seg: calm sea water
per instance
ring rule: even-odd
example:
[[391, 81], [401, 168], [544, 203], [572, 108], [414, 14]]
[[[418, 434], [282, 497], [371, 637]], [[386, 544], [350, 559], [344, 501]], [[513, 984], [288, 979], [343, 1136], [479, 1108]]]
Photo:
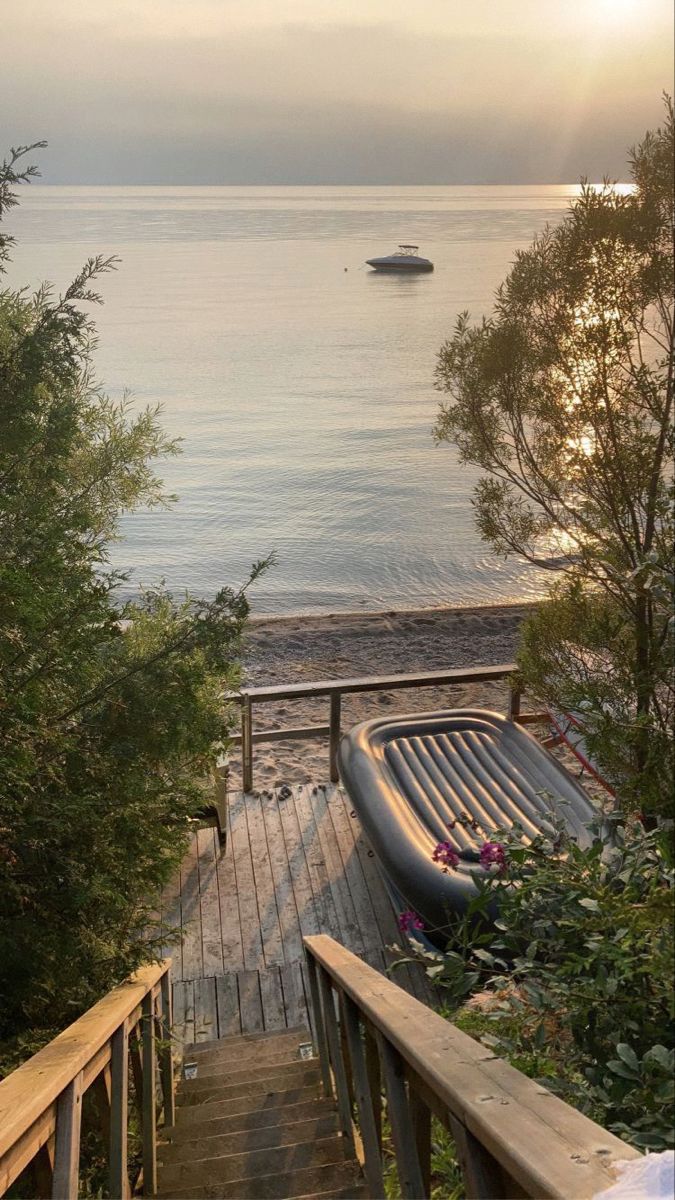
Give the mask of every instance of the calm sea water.
[[[575, 187], [260, 188], [74, 188], [38, 186], [26, 190], [6, 224], [18, 238], [10, 280], [33, 285], [46, 277], [62, 288], [85, 258], [99, 252], [121, 256], [120, 269], [101, 283], [106, 305], [96, 315], [101, 338], [96, 358], [99, 377], [112, 396], [130, 388], [138, 405], [162, 403], [166, 430], [183, 438], [183, 454], [161, 468], [167, 487], [180, 498], [168, 512], [139, 513], [125, 519], [114, 564], [132, 568], [134, 581], [148, 583], [164, 578], [173, 589], [212, 595], [221, 583], [240, 584], [253, 560], [276, 550], [277, 566], [257, 585], [253, 598], [257, 612], [286, 613], [488, 603], [536, 596], [542, 583], [531, 567], [494, 558], [475, 532], [470, 498], [477, 473], [459, 463], [453, 447], [435, 447], [430, 434], [440, 398], [432, 386], [436, 355], [461, 309], [484, 314], [513, 257], [546, 223], [560, 219]], [[380, 276], [363, 267], [365, 258], [393, 251], [399, 241], [419, 243], [422, 253], [435, 261], [435, 273], [414, 277]]]

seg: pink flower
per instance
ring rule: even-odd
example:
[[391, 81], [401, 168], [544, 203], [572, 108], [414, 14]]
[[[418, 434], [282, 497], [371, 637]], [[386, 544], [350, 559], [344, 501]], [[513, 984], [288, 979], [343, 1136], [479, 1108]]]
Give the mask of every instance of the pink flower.
[[496, 865], [500, 873], [504, 872], [506, 868], [506, 853], [503, 846], [495, 842], [485, 842], [480, 851], [480, 864], [485, 868]]
[[418, 915], [413, 910], [408, 910], [399, 914], [398, 923], [400, 930], [405, 933], [415, 929], [420, 930], [424, 930], [424, 924]]
[[450, 842], [445, 841], [437, 844], [432, 855], [432, 861], [442, 864], [442, 869], [443, 873], [447, 873], [449, 868], [456, 868], [459, 863], [459, 856]]

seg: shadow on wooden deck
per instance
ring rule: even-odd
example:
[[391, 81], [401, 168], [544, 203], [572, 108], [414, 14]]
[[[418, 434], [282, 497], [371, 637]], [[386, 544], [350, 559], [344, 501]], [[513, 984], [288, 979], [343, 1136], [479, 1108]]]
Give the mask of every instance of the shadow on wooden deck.
[[[163, 895], [162, 916], [165, 928], [182, 932], [182, 942], [166, 948], [173, 958], [174, 1025], [177, 1037], [186, 1044], [235, 1034], [308, 1026], [307, 989], [302, 942], [304, 934], [327, 933], [383, 973], [397, 956], [387, 948], [401, 941], [395, 913], [366, 839], [341, 787], [312, 785], [229, 796], [227, 842], [221, 847], [215, 828], [197, 828], [179, 876]], [[410, 964], [395, 970], [394, 981], [428, 1004], [433, 995], [422, 969]]]

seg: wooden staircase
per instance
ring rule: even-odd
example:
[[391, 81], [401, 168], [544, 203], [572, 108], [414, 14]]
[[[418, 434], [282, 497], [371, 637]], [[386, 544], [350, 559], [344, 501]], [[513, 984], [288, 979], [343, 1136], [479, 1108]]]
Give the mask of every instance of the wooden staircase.
[[322, 1095], [319, 1064], [306, 1029], [228, 1037], [185, 1048], [181, 1079], [177, 1087], [175, 1125], [161, 1130], [158, 1146], [158, 1196], [173, 1200], [232, 1198], [239, 1200], [335, 1200], [339, 1197], [357, 1198], [367, 1195], [359, 1168], [340, 1129], [336, 1103]]

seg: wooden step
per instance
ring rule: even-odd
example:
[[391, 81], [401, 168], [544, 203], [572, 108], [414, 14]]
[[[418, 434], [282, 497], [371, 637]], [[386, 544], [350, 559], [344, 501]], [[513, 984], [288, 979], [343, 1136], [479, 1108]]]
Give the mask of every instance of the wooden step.
[[194, 1158], [163, 1165], [161, 1173], [161, 1185], [164, 1192], [174, 1189], [177, 1195], [183, 1187], [192, 1188], [198, 1184], [205, 1189], [277, 1174], [289, 1174], [304, 1169], [324, 1167], [345, 1162], [345, 1138], [335, 1134], [329, 1137], [304, 1142], [199, 1159]]
[[286, 1051], [281, 1051], [279, 1055], [274, 1055], [260, 1063], [251, 1063], [240, 1066], [235, 1063], [229, 1065], [207, 1062], [203, 1068], [199, 1068], [197, 1075], [181, 1079], [176, 1092], [189, 1094], [207, 1087], [231, 1085], [246, 1080], [252, 1081], [287, 1072], [292, 1079], [294, 1069], [318, 1068], [318, 1059], [314, 1058], [309, 1059], [291, 1058]]
[[324, 1166], [313, 1166], [246, 1179], [234, 1180], [228, 1183], [218, 1182], [208, 1186], [208, 1193], [198, 1174], [198, 1164], [194, 1164], [194, 1173], [191, 1177], [189, 1187], [166, 1186], [162, 1171], [160, 1178], [159, 1200], [203, 1200], [206, 1193], [210, 1200], [285, 1200], [289, 1197], [328, 1196], [357, 1196], [362, 1185], [359, 1164], [354, 1161], [343, 1161]]
[[300, 1056], [299, 1049], [301, 1045], [311, 1047], [311, 1058], [315, 1057], [315, 1052], [310, 1038], [295, 1037], [281, 1041], [268, 1041], [233, 1049], [214, 1049], [203, 1055], [197, 1056], [188, 1055], [184, 1058], [182, 1072], [184, 1076], [187, 1068], [191, 1075], [196, 1070], [196, 1078], [221, 1070], [233, 1070], [280, 1062], [305, 1061], [311, 1060]]
[[225, 1101], [245, 1096], [254, 1097], [276, 1092], [292, 1090], [314, 1084], [318, 1086], [319, 1070], [316, 1064], [297, 1063], [279, 1072], [267, 1073], [261, 1077], [250, 1080], [245, 1079], [229, 1084], [220, 1082], [218, 1077], [212, 1077], [203, 1083], [198, 1080], [192, 1081], [182, 1081], [176, 1093], [176, 1100], [178, 1107], [191, 1106], [209, 1101]]
[[307, 1027], [298, 1026], [281, 1030], [271, 1030], [248, 1034], [237, 1034], [218, 1039], [194, 1043], [184, 1046], [182, 1051], [184, 1060], [188, 1061], [192, 1059], [199, 1060], [214, 1053], [239, 1054], [267, 1046], [270, 1042], [276, 1045], [297, 1044], [313, 1040]]
[[[165, 1164], [247, 1153], [258, 1150], [287, 1145], [295, 1145], [329, 1137], [337, 1133], [339, 1128], [337, 1112], [329, 1112], [323, 1115], [314, 1116], [305, 1120], [244, 1130], [229, 1130], [208, 1134], [203, 1126], [191, 1127], [192, 1138], [178, 1137], [157, 1143], [158, 1160]], [[226, 1124], [221, 1121], [208, 1124]]]
[[[179, 1110], [181, 1119], [179, 1124], [161, 1129], [160, 1134], [174, 1143], [191, 1140], [198, 1137], [218, 1136], [294, 1123], [328, 1115], [336, 1111], [335, 1101], [324, 1098], [317, 1099], [315, 1093], [312, 1098], [298, 1103], [283, 1103], [241, 1112], [231, 1112], [227, 1103], [224, 1115], [219, 1115], [220, 1105], [216, 1103]], [[283, 1099], [286, 1093], [279, 1093]]]
[[315, 1082], [307, 1086], [300, 1086], [290, 1089], [283, 1088], [279, 1090], [262, 1093], [258, 1090], [224, 1100], [212, 1098], [202, 1102], [180, 1105], [177, 1109], [177, 1119], [182, 1127], [231, 1116], [258, 1116], [264, 1114], [273, 1124], [275, 1114], [289, 1106], [305, 1105], [309, 1103], [315, 1106], [320, 1101], [319, 1088]]

